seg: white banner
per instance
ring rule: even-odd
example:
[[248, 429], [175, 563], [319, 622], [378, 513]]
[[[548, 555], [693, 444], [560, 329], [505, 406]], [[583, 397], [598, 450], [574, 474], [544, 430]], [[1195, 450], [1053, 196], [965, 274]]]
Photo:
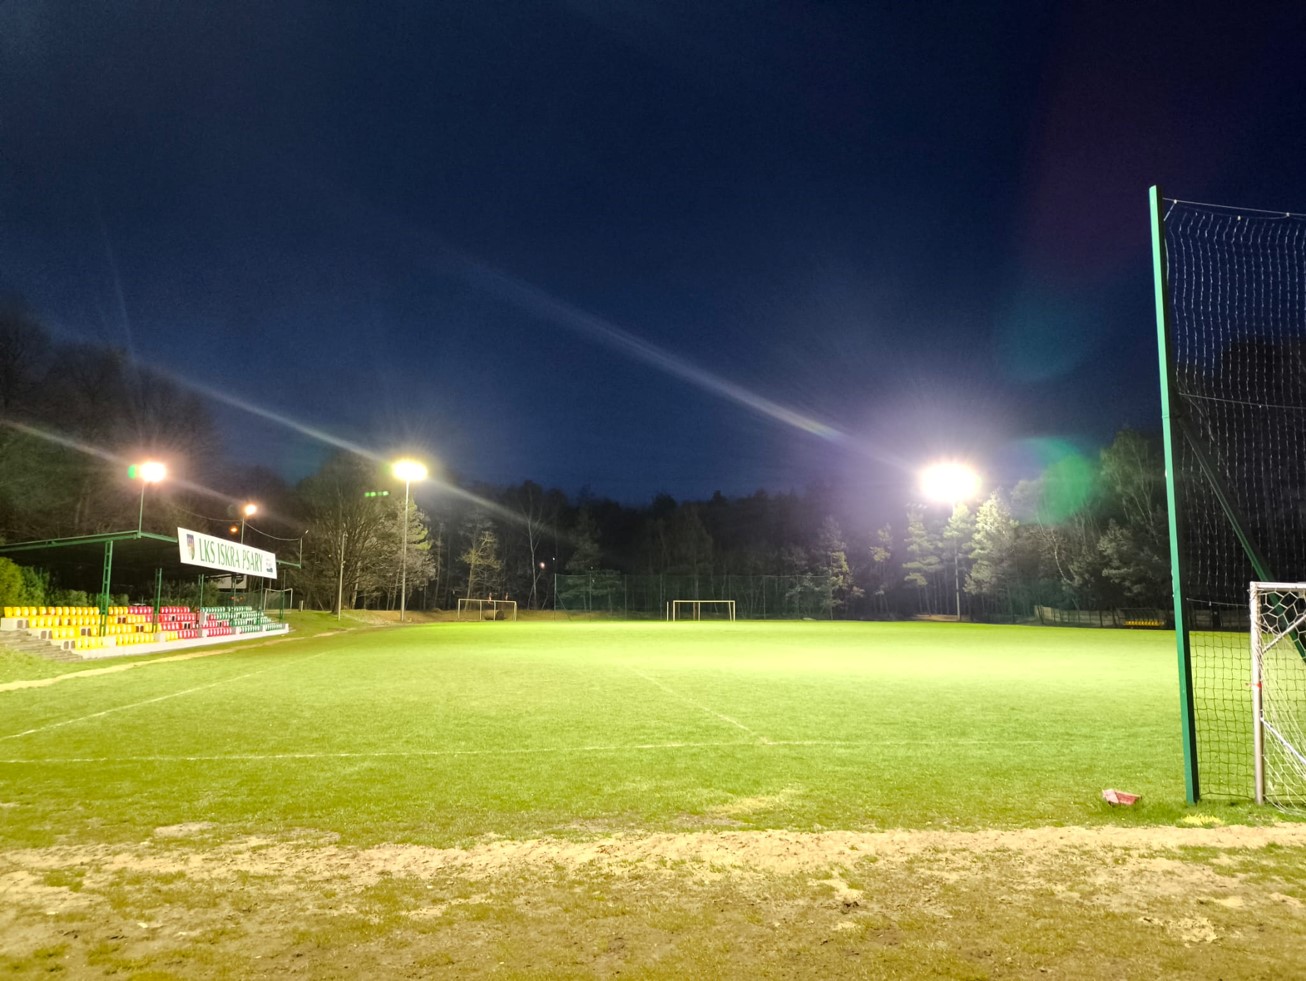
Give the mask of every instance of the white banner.
[[181, 563], [224, 571], [235, 574], [275, 579], [277, 575], [275, 553], [179, 527], [177, 533]]

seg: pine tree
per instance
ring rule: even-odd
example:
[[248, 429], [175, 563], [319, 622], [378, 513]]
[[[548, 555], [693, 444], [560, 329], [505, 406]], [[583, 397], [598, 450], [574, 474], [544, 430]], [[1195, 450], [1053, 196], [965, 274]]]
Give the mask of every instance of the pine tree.
[[822, 562], [829, 579], [831, 598], [832, 613], [846, 613], [851, 602], [864, 595], [864, 591], [855, 584], [847, 556], [847, 547], [837, 520], [830, 515], [824, 519], [819, 533], [818, 544]]
[[1003, 602], [1010, 609], [1010, 592], [1016, 569], [1016, 534], [1017, 524], [1000, 492], [994, 491], [978, 510], [969, 555], [972, 565], [965, 582], [965, 588], [968, 593], [994, 603]]
[[876, 531], [874, 540], [869, 548], [873, 588], [872, 593], [875, 598], [875, 611], [882, 614], [888, 612], [888, 599], [887, 592], [889, 563], [892, 557], [892, 528], [887, 523]]
[[925, 508], [920, 505], [911, 505], [907, 510], [908, 521], [905, 538], [905, 548], [909, 557], [902, 567], [906, 573], [904, 580], [908, 585], [916, 587], [920, 612], [934, 612], [932, 589], [936, 585], [942, 566], [939, 538], [929, 529], [924, 520]]

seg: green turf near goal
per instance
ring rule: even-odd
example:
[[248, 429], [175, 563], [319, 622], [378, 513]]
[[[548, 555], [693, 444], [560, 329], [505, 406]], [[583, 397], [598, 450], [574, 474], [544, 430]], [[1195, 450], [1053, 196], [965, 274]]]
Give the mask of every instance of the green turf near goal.
[[1165, 431], [1167, 484], [1187, 796], [1250, 798], [1256, 793], [1249, 663], [1249, 583], [1306, 580], [1306, 216], [1171, 200], [1153, 186], [1150, 200], [1163, 426]]

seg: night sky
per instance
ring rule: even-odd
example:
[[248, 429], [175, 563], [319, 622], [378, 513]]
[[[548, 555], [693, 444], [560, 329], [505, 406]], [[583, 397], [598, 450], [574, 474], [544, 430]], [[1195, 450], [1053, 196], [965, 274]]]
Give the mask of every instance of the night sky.
[[465, 481], [538, 482], [641, 504], [662, 490], [682, 499], [802, 489], [819, 480], [872, 496], [909, 484], [916, 466], [941, 453], [968, 456], [998, 482], [1031, 475], [1050, 440], [1096, 451], [1121, 425], [1158, 426], [1147, 186], [1177, 198], [1306, 211], [1306, 5], [1045, 3], [644, 3], [622, 0], [353, 3], [306, 0], [88, 4], [0, 1], [0, 291], [21, 294], [57, 337], [106, 343], [209, 393], [232, 457], [300, 478], [315, 469], [336, 438], [376, 450], [421, 452]]

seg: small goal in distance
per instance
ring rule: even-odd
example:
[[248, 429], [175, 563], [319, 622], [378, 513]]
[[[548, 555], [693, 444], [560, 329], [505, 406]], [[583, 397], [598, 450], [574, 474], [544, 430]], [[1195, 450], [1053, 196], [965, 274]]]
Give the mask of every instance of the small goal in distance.
[[685, 620], [698, 621], [704, 619], [704, 607], [708, 608], [707, 619], [735, 621], [736, 617], [736, 605], [734, 599], [679, 599], [669, 601], [667, 605], [667, 617], [668, 621]]
[[517, 601], [503, 599], [457, 598], [457, 620], [517, 620]]

